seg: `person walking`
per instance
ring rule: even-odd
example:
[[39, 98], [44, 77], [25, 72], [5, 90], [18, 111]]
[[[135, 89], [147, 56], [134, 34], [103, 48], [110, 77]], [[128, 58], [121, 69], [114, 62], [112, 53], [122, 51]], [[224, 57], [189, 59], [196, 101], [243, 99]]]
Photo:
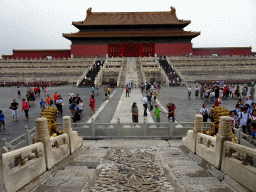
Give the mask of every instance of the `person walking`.
[[153, 93], [154, 97], [154, 103], [156, 103], [157, 93], [157, 91], [155, 89]]
[[21, 93], [19, 85], [17, 88], [18, 96], [21, 96]]
[[91, 110], [91, 114], [92, 116], [95, 112], [95, 102], [96, 102], [94, 98], [94, 95], [91, 95], [90, 104]]
[[73, 103], [72, 102], [73, 95], [72, 91], [70, 91], [69, 96], [69, 104]]
[[4, 118], [5, 117], [3, 113], [2, 114], [2, 110], [0, 110], [0, 127], [4, 127], [2, 128], [5, 129], [5, 125]]
[[129, 96], [129, 88], [127, 84], [126, 89], [126, 98], [128, 94], [128, 98]]
[[147, 106], [148, 100], [148, 96], [146, 96], [142, 98], [142, 101], [144, 109], [144, 117], [148, 116], [147, 115]]
[[134, 102], [131, 109], [133, 123], [138, 123], [138, 119], [139, 113], [138, 108], [136, 102]]
[[250, 90], [250, 95], [252, 96], [252, 100], [254, 100], [254, 97], [255, 89], [253, 84]]
[[107, 86], [107, 100], [110, 100], [110, 97], [111, 91], [109, 86]]
[[29, 116], [28, 118], [29, 107], [29, 103], [25, 101], [24, 97], [22, 100], [22, 111], [26, 112], [25, 113], [26, 120], [28, 120]]
[[53, 101], [49, 94], [48, 95], [46, 99], [46, 103], [48, 104], [48, 108], [50, 106], [52, 106], [53, 102]]
[[92, 94], [94, 97], [95, 91], [95, 85], [94, 84], [91, 88], [92, 90]]
[[40, 104], [40, 105], [41, 110], [42, 112], [45, 107], [45, 102], [42, 98]]
[[160, 117], [161, 109], [157, 106], [159, 105], [155, 104], [155, 108], [154, 113], [156, 117], [156, 122], [160, 122]]
[[82, 115], [83, 107], [83, 101], [81, 100], [79, 100], [79, 106], [81, 111], [81, 115]]
[[16, 117], [16, 121], [18, 116], [18, 111], [17, 110], [19, 106], [15, 99], [14, 98], [13, 103], [10, 103], [12, 104], [8, 107], [11, 109], [12, 109], [12, 114], [14, 120]]
[[207, 122], [209, 116], [208, 115], [209, 112], [207, 108], [206, 109], [206, 104], [203, 104], [201, 109], [200, 112], [202, 114], [203, 118], [203, 122]]
[[246, 135], [246, 128], [249, 132], [250, 135], [250, 130], [248, 126], [247, 128], [247, 124], [248, 120], [249, 119], [251, 118], [250, 114], [247, 113], [247, 109], [245, 106], [243, 109], [242, 107], [242, 112], [239, 114], [238, 119], [238, 125], [239, 123], [242, 127], [243, 134], [244, 132]]
[[175, 104], [173, 104], [170, 100], [170, 102], [166, 104], [166, 106], [168, 109], [168, 117], [169, 121], [171, 116], [172, 117], [172, 121], [175, 122], [175, 116], [174, 111], [176, 108]]
[[60, 95], [58, 95], [57, 100], [56, 99], [55, 104], [58, 110], [60, 115], [62, 115], [62, 106], [63, 102]]
[[56, 100], [58, 99], [58, 95], [56, 91], [53, 97], [54, 97], [54, 104], [56, 104]]
[[99, 92], [99, 85], [96, 86], [97, 91], [96, 95], [97, 95], [101, 94]]
[[188, 99], [191, 99], [191, 85], [188, 89]]

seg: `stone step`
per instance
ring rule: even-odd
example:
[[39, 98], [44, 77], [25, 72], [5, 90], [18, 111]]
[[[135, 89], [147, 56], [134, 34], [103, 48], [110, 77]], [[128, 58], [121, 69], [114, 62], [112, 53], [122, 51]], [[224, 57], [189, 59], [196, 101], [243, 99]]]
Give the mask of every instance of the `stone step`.
[[[54, 177], [89, 177], [94, 173], [94, 169], [88, 169], [84, 170], [59, 170]], [[79, 165], [78, 167], [80, 167]]]
[[89, 179], [89, 177], [78, 177], [67, 176], [63, 177], [50, 177], [46, 182], [44, 185], [45, 186], [52, 186], [69, 187], [67, 186], [74, 187], [81, 186], [81, 187], [85, 186], [86, 183]]

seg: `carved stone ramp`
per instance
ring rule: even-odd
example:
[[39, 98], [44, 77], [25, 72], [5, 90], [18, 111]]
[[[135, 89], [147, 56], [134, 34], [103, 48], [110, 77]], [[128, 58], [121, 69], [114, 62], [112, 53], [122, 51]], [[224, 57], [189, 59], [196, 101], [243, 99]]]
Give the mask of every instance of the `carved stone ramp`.
[[187, 192], [194, 191], [203, 192], [207, 191], [224, 192], [231, 192], [231, 190], [224, 185], [216, 178], [211, 176], [208, 171], [204, 170], [194, 159], [181, 149], [181, 140], [171, 140], [167, 141], [163, 140], [153, 139], [151, 140], [108, 140], [84, 141], [84, 146], [88, 148], [65, 166], [63, 170], [59, 170], [56, 175], [54, 175], [47, 180], [44, 185], [37, 190], [39, 192], [47, 191], [51, 192], [72, 191], [86, 192], [93, 191], [156, 191], [164, 191]]

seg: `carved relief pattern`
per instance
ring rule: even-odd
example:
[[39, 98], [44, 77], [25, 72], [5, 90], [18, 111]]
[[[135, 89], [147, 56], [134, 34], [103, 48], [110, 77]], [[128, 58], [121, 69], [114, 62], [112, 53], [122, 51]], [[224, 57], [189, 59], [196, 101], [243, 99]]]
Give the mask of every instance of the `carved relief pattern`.
[[152, 148], [144, 149], [130, 150], [121, 148], [119, 149], [111, 149], [104, 158], [108, 162], [107, 166], [102, 169], [100, 173], [98, 178], [90, 189], [90, 191], [128, 191], [172, 191], [173, 189], [167, 178], [163, 168], [160, 161], [158, 160], [157, 151], [156, 149], [150, 149]]

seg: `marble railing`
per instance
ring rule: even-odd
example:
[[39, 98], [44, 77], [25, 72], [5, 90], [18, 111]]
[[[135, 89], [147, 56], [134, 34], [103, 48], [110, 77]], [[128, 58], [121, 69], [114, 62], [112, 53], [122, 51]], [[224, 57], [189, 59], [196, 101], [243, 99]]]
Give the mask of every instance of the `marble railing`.
[[79, 85], [87, 74], [89, 70], [89, 68], [87, 68], [79, 78], [77, 81], [76, 86], [77, 88]]
[[123, 65], [122, 65], [118, 75], [117, 82], [117, 87], [121, 86], [120, 85], [120, 81], [123, 71]]
[[101, 85], [102, 83], [102, 82], [104, 71], [103, 72], [104, 66], [103, 68], [101, 65], [100, 70], [97, 75], [94, 81], [94, 84], [97, 85]]
[[77, 150], [82, 146], [83, 142], [82, 138], [78, 136], [77, 132], [72, 130], [71, 125], [71, 121], [69, 116], [65, 116], [63, 119], [63, 130], [64, 134], [50, 139], [48, 132], [47, 118], [40, 118], [36, 119], [36, 137], [35, 141], [36, 143], [19, 149], [2, 154], [0, 149], [0, 175], [1, 179], [0, 184], [0, 188], [1, 190], [5, 189], [9, 192], [15, 192], [35, 179], [48, 170], [49, 170], [55, 165], [59, 163]]
[[256, 176], [256, 168], [249, 163], [250, 160], [255, 159], [256, 159], [256, 150], [247, 147], [239, 144], [233, 143], [229, 141], [225, 141], [223, 145], [223, 151], [222, 158], [221, 171], [228, 175], [235, 180], [247, 188], [252, 191], [256, 191], [256, 184], [255, 180]]
[[[217, 138], [203, 134], [203, 119], [202, 115], [195, 115], [195, 125], [193, 129], [188, 131], [186, 137], [182, 137], [182, 142], [185, 147], [200, 157], [206, 162], [208, 163], [207, 167], [211, 170], [216, 169], [214, 174], [222, 175], [225, 174], [232, 178], [242, 186], [241, 189], [245, 190], [249, 189], [250, 190], [255, 191], [256, 187], [254, 180], [256, 176], [256, 168], [252, 165], [248, 163], [251, 161], [255, 163], [256, 155], [256, 150], [249, 147], [231, 142], [232, 138], [232, 129], [231, 118], [226, 116], [221, 116], [220, 119], [219, 131], [215, 137]], [[225, 173], [218, 173], [218, 169]], [[222, 176], [223, 179], [226, 176]]]

